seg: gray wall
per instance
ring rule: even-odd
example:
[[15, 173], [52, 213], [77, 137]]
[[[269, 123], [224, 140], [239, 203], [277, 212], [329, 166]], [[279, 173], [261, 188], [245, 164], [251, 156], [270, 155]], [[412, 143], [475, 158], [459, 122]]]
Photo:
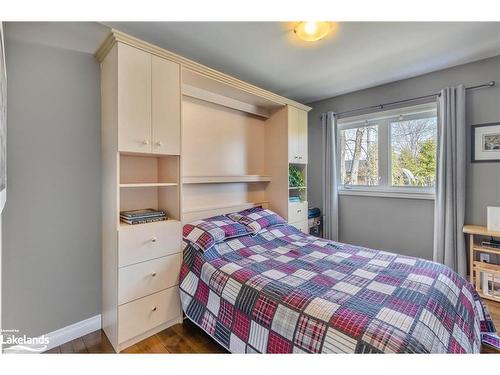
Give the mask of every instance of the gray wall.
[[8, 26], [6, 49], [8, 81], [8, 198], [3, 218], [3, 329], [18, 329], [26, 335], [37, 335], [50, 332], [100, 313], [101, 280], [100, 179], [100, 77], [99, 66], [91, 54], [9, 40]]
[[[309, 200], [311, 205], [322, 207], [322, 148], [320, 114], [329, 110], [339, 112], [356, 108], [420, 96], [437, 92], [443, 87], [462, 83], [469, 86], [494, 80], [498, 83], [494, 88], [471, 91], [467, 93], [467, 127], [476, 124], [494, 122], [500, 122], [500, 56], [492, 58], [356, 92], [312, 103], [313, 110], [309, 114], [309, 163], [308, 176]], [[340, 241], [389, 250], [430, 259], [432, 255], [433, 221], [433, 201], [393, 198], [342, 196], [340, 200], [339, 218]], [[486, 205], [500, 205], [500, 163], [470, 163], [470, 129], [468, 129], [467, 156], [468, 161], [467, 178], [466, 223], [486, 225]]]

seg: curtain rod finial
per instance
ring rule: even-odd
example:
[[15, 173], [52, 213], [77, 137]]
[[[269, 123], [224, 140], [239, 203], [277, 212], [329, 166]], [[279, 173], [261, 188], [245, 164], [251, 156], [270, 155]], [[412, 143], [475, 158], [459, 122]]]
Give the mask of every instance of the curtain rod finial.
[[495, 86], [496, 82], [495, 81], [491, 81], [487, 84], [491, 87]]

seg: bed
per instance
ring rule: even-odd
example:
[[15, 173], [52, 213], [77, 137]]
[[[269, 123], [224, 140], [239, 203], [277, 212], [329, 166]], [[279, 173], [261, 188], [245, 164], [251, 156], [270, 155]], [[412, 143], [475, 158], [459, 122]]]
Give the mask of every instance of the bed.
[[182, 306], [186, 316], [232, 353], [480, 353], [481, 332], [495, 332], [495, 327], [485, 307], [470, 283], [446, 266], [426, 260], [326, 240], [306, 235], [291, 226], [284, 224], [263, 229], [258, 232], [224, 240], [203, 251], [190, 241], [184, 240], [183, 261], [180, 274], [180, 291]]

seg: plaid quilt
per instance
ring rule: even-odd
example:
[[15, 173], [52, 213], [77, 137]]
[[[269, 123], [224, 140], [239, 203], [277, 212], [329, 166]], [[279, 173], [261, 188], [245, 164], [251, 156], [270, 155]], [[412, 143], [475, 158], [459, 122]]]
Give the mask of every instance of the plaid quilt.
[[238, 353], [478, 353], [481, 345], [480, 333], [496, 330], [487, 311], [471, 284], [447, 267], [430, 261], [325, 240], [303, 234], [293, 227], [285, 225], [264, 230], [257, 234], [226, 240], [203, 253], [186, 242], [180, 276], [181, 301], [185, 314], [229, 351]]

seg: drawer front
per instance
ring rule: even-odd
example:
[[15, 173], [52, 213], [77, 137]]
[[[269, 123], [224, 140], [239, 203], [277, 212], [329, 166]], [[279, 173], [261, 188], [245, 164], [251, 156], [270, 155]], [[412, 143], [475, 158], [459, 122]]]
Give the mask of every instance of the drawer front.
[[119, 267], [125, 266], [176, 253], [181, 252], [181, 223], [177, 221], [167, 221], [154, 223], [126, 226], [121, 224], [119, 232]]
[[151, 294], [178, 284], [178, 280], [181, 261], [181, 253], [175, 254], [125, 267], [119, 269], [119, 304], [123, 304], [147, 295]]
[[294, 223], [298, 222], [307, 221], [307, 213], [308, 207], [307, 202], [301, 202], [299, 203], [289, 203], [288, 214], [288, 222], [290, 223]]
[[295, 227], [301, 231], [306, 234], [309, 234], [309, 227], [308, 220], [292, 223], [289, 224]]
[[180, 301], [179, 290], [176, 286], [126, 304], [119, 307], [119, 342], [122, 343], [129, 340], [162, 324], [179, 317], [180, 315]]

